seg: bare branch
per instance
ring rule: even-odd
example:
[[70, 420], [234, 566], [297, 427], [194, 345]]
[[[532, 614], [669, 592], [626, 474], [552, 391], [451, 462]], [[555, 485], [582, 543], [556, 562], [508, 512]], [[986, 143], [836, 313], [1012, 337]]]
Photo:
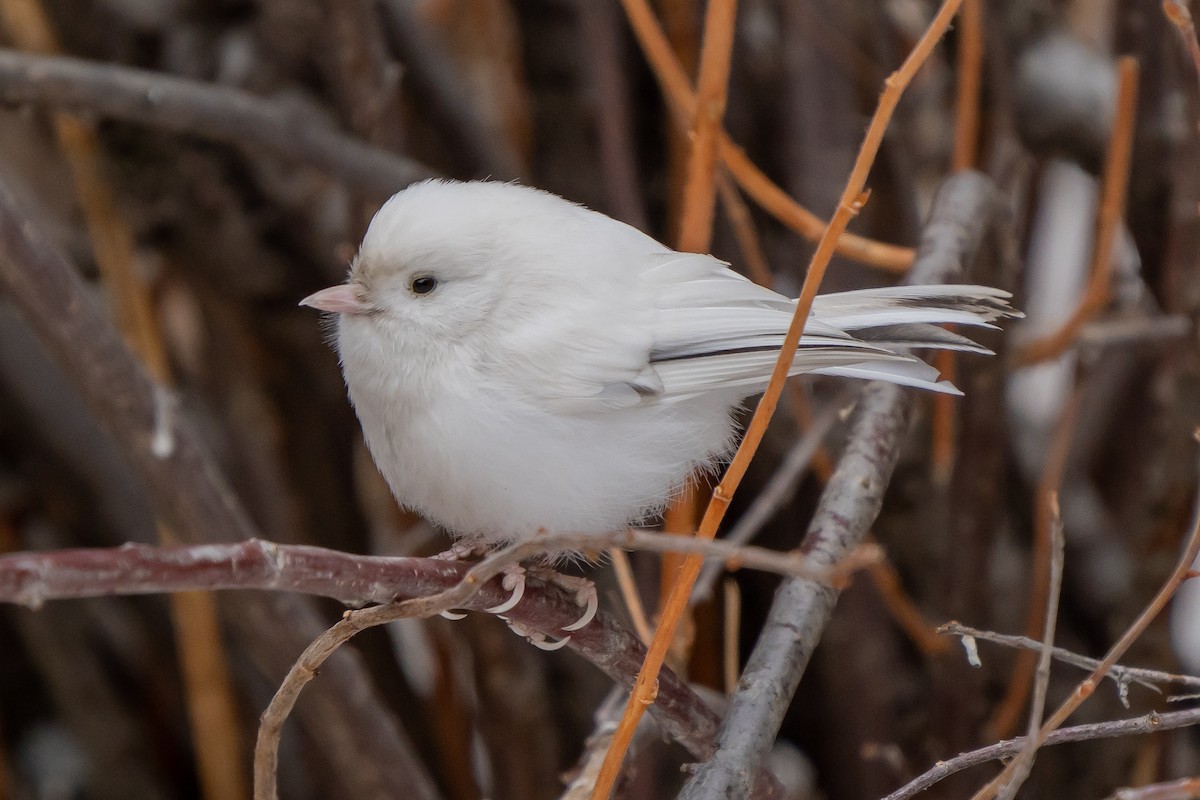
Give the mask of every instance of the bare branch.
[[1014, 761], [1012, 777], [999, 793], [1000, 800], [1012, 800], [1030, 775], [1040, 745], [1036, 735], [1043, 718], [1052, 662], [1053, 644], [1056, 629], [1062, 583], [1065, 541], [1063, 527], [1056, 492], [1048, 498], [1051, 534], [1047, 599], [1043, 627], [1043, 638], [1039, 648], [1039, 654], [1027, 727], [1026, 744]]
[[[1200, 694], [1200, 677], [1118, 665], [1114, 665], [1105, 676], [1117, 683], [1121, 693], [1122, 702], [1128, 706], [1124, 688], [1133, 682], [1159, 692], [1164, 685], [1178, 685]], [[970, 637], [1004, 646], [1029, 650], [1041, 650], [1041, 643], [1027, 637], [1000, 634], [975, 628], [956, 622], [951, 622], [937, 628], [939, 633], [962, 637]], [[1099, 660], [1080, 655], [1060, 647], [1055, 647], [1052, 652], [1055, 659], [1083, 669], [1093, 670], [1100, 664]]]
[[[1161, 714], [1153, 713], [1136, 718], [1089, 724], [1056, 730], [1042, 741], [1042, 746], [1051, 746], [1071, 742], [1087, 741], [1148, 734], [1200, 724], [1200, 708], [1188, 710]], [[1026, 737], [1017, 737], [942, 761], [919, 777], [887, 796], [884, 800], [907, 800], [957, 772], [988, 762], [1013, 757], [1026, 746]]]
[[[354, 606], [410, 599], [445, 590], [452, 583], [461, 579], [465, 565], [436, 559], [355, 555], [319, 547], [279, 544], [253, 539], [239, 543], [160, 547], [132, 543], [119, 548], [68, 550], [0, 555], [0, 601], [37, 608], [46, 600], [200, 590], [258, 589], [296, 592], [329, 597]], [[846, 573], [876, 561], [879, 550], [865, 546], [831, 569], [810, 569], [803, 554], [732, 545], [722, 541], [704, 542], [651, 532], [632, 530], [601, 535], [587, 534], [546, 535], [522, 543], [521, 558], [568, 549], [613, 548], [659, 552], [695, 553], [733, 565], [830, 584], [844, 580]], [[481, 608], [500, 603], [507, 595], [502, 590], [489, 601], [470, 608]]]
[[116, 65], [92, 63], [76, 58], [39, 56], [0, 49], [0, 101], [123, 120], [230, 144], [256, 156], [265, 151], [294, 162], [317, 167], [357, 188], [385, 197], [414, 182], [436, 175], [432, 170], [409, 159], [370, 146], [329, 126], [326, 122], [301, 109], [234, 89]]

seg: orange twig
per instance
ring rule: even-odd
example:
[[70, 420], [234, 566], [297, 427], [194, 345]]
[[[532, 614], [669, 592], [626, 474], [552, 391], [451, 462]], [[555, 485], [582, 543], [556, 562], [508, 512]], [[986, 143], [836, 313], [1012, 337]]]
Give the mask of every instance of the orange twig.
[[710, 247], [716, 195], [716, 146], [726, 105], [737, 9], [737, 0], [710, 0], [707, 6], [698, 80], [697, 96], [690, 125], [691, 149], [684, 191], [678, 249], [689, 252], [706, 252]]
[[956, 171], [973, 168], [977, 163], [980, 120], [980, 94], [984, 45], [982, 0], [964, 0], [962, 11], [957, 26], [959, 36], [957, 66], [956, 118], [955, 137], [951, 168]]
[[761, 285], [770, 287], [774, 280], [768, 261], [764, 252], [750, 211], [726, 170], [719, 170], [717, 178], [718, 194], [733, 230], [745, 269], [750, 278]]
[[630, 619], [639, 638], [643, 643], [648, 644], [653, 634], [634, 578], [630, 560], [622, 549], [614, 547], [610, 549], [609, 553], [621, 594], [626, 606]]
[[[1070, 695], [1041, 727], [1037, 735], [1037, 745], [1043, 744], [1051, 733], [1058, 729], [1073, 712], [1093, 694], [1098, 685], [1129, 648], [1141, 635], [1161, 612], [1184, 581], [1194, 576], [1192, 567], [1200, 553], [1200, 486], [1185, 549], [1172, 573], [1156, 595], [1089, 676], [1082, 681]], [[1000, 788], [1012, 777], [1016, 765], [1014, 761], [988, 784], [975, 794], [972, 800], [992, 800]], [[1200, 443], [1200, 429], [1193, 431], [1193, 437]]]
[[[745, 436], [704, 514], [696, 537], [703, 539], [713, 538], [746, 471], [765, 434], [768, 423], [776, 408], [816, 294], [835, 249], [838, 238], [869, 197], [864, 188], [871, 167], [878, 153], [887, 126], [904, 90], [948, 27], [962, 0], [946, 0], [902, 66], [885, 80], [885, 87], [836, 210], [812, 257], [793, 318], [769, 383], [750, 423]], [[594, 800], [607, 798], [638, 723], [647, 706], [654, 701], [658, 675], [702, 563], [700, 559], [688, 558], [680, 568], [679, 575], [605, 760], [593, 796]]]
[[1133, 57], [1125, 56], [1118, 61], [1119, 82], [1116, 115], [1107, 153], [1103, 179], [1102, 195], [1093, 250], [1089, 284], [1081, 301], [1066, 323], [1058, 330], [1021, 348], [1015, 355], [1014, 364], [1024, 366], [1057, 357], [1072, 346], [1080, 330], [1104, 309], [1109, 299], [1112, 255], [1120, 222], [1123, 217], [1129, 176], [1137, 97], [1138, 64]]
[[[737, 0], [709, 0], [706, 11], [698, 80], [698, 91], [689, 130], [690, 147], [683, 193], [677, 250], [702, 253], [710, 249], [715, 208], [717, 163], [716, 143], [726, 104], [736, 20]], [[664, 520], [664, 531], [689, 535], [695, 530], [703, 498], [699, 486], [691, 484], [668, 508]], [[678, 555], [667, 555], [663, 561], [662, 600], [668, 596], [678, 565]]]
[[[977, 162], [980, 121], [980, 94], [984, 45], [982, 0], [964, 0], [957, 27], [959, 38], [958, 46], [955, 138], [951, 165], [954, 172], [974, 168]], [[939, 486], [946, 486], [954, 469], [958, 406], [950, 395], [938, 394], [932, 398], [933, 407], [931, 460], [934, 483]], [[946, 350], [936, 353], [934, 364], [945, 379], [953, 382], [957, 364], [956, 354]]]
[[[621, 0], [627, 16], [644, 54], [661, 86], [665, 98], [680, 128], [689, 129], [694, 116], [697, 100], [685, 71], [676, 57], [647, 0]], [[823, 237], [826, 226], [822, 220], [796, 202], [768, 178], [721, 129], [717, 135], [717, 153], [742, 189], [758, 204], [782, 223], [808, 240], [815, 241]], [[841, 238], [837, 251], [844, 256], [893, 272], [903, 272], [912, 263], [913, 249], [899, 247], [848, 234]]]
[[728, 577], [724, 582], [724, 592], [723, 641], [724, 686], [726, 694], [732, 694], [738, 682], [740, 666], [739, 647], [740, 632], [741, 594], [737, 581]]

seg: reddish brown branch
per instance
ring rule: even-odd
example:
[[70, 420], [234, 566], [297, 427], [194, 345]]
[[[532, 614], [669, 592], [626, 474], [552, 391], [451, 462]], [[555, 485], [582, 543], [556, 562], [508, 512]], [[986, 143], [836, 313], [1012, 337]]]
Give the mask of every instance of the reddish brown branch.
[[[460, 587], [473, 565], [432, 559], [359, 556], [317, 547], [278, 544], [255, 539], [236, 543], [167, 547], [128, 545], [120, 548], [68, 550], [40, 553], [19, 553], [0, 557], [0, 601], [35, 607], [48, 600], [123, 594], [161, 593], [188, 590], [252, 589], [297, 592], [333, 598], [354, 605], [424, 599]], [[666, 731], [699, 758], [711, 753], [717, 722], [715, 714], [674, 674], [666, 670], [660, 677], [658, 698], [653, 710]], [[592, 623], [574, 634], [569, 646], [616, 681], [629, 688], [646, 651], [640, 640], [604, 613]], [[541, 585], [532, 577], [524, 599], [507, 617], [528, 628], [554, 635], [579, 617], [580, 609], [562, 589]], [[470, 587], [452, 599], [459, 608], [478, 609], [498, 605], [510, 594], [494, 580]]]

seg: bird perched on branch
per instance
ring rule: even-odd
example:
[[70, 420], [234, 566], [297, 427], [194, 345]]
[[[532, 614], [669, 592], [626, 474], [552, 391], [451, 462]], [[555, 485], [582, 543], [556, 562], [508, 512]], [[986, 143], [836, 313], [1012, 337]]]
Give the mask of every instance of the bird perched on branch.
[[[609, 532], [644, 520], [659, 512], [695, 470], [709, 468], [729, 453], [737, 437], [731, 413], [743, 399], [766, 388], [796, 302], [750, 281], [711, 256], [676, 252], [634, 228], [549, 193], [511, 183], [434, 180], [413, 185], [387, 200], [371, 222], [346, 283], [314, 293], [301, 303], [336, 315], [336, 344], [349, 392], [372, 455], [398, 500], [471, 545], [497, 545], [549, 532]], [[895, 286], [823, 295], [814, 304], [790, 372], [876, 379], [940, 392], [959, 393], [907, 347], [990, 352], [937, 323], [984, 327], [1012, 313], [1007, 293], [987, 286]]]

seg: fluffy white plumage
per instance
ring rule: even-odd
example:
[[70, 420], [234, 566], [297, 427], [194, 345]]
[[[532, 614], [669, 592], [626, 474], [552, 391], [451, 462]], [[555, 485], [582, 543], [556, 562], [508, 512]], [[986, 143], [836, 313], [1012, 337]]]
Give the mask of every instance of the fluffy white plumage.
[[[399, 500], [460, 537], [485, 543], [522, 539], [540, 531], [610, 531], [657, 513], [693, 471], [727, 455], [736, 437], [730, 412], [742, 399], [765, 388], [794, 309], [794, 301], [749, 281], [710, 256], [678, 253], [624, 224], [540, 190], [504, 183], [433, 181], [413, 185], [389, 199], [372, 220], [346, 284], [316, 293], [303, 303], [338, 314], [336, 341], [348, 389], [374, 459]], [[907, 286], [825, 295], [817, 298], [792, 371], [883, 380], [937, 391], [958, 393], [933, 368], [897, 349], [930, 347], [989, 352], [963, 337], [935, 326], [939, 323], [985, 326], [1010, 313], [1006, 292], [979, 286]]]

